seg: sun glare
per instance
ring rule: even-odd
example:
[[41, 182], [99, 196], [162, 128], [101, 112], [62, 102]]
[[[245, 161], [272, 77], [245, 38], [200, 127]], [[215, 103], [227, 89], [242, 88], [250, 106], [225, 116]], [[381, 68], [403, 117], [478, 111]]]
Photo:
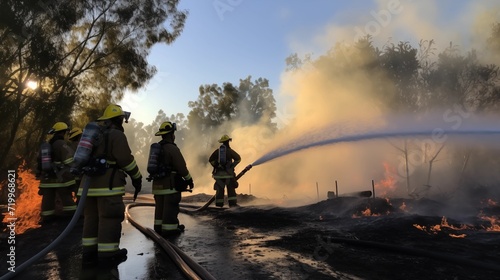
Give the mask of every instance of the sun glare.
[[35, 81], [28, 81], [27, 84], [28, 88], [33, 89], [31, 90], [35, 90], [38, 86], [38, 83]]

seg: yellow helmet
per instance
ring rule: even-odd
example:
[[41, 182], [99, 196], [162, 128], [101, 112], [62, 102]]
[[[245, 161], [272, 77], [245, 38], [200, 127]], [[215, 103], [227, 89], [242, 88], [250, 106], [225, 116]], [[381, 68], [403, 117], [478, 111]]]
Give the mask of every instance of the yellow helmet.
[[155, 133], [155, 136], [158, 136], [166, 134], [177, 130], [176, 123], [173, 123], [169, 121], [165, 121], [167, 122], [163, 122], [160, 126], [159, 131]]
[[70, 140], [75, 137], [82, 134], [82, 130], [80, 128], [74, 127], [76, 128], [71, 129], [69, 133], [70, 133], [68, 140], [69, 138]]
[[125, 118], [125, 114], [120, 105], [111, 104], [107, 106], [102, 116], [96, 120], [102, 121], [100, 120], [106, 120], [114, 118], [120, 116], [124, 116]]
[[226, 135], [224, 135], [217, 141], [220, 143], [222, 143], [228, 141], [232, 141], [232, 137], [231, 139], [230, 136]]
[[58, 122], [53, 125], [53, 126], [48, 132], [48, 134], [54, 134], [55, 132], [64, 131], [68, 129], [68, 125], [66, 123], [62, 122]]

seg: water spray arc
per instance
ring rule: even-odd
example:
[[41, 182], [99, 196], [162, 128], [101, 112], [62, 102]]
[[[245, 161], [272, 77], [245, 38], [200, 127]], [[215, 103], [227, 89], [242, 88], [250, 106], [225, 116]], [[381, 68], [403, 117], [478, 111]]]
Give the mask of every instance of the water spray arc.
[[[353, 142], [376, 139], [396, 137], [423, 137], [421, 136], [435, 137], [436, 129], [424, 129], [426, 130], [404, 131], [388, 131], [349, 135], [321, 140], [302, 144], [296, 146], [290, 145], [287, 147], [275, 149], [275, 150], [268, 153], [256, 160], [251, 166], [255, 166], [280, 157], [306, 149], [316, 147], [345, 142]], [[453, 130], [449, 130], [439, 129], [439, 135], [500, 135], [500, 129], [475, 129]]]

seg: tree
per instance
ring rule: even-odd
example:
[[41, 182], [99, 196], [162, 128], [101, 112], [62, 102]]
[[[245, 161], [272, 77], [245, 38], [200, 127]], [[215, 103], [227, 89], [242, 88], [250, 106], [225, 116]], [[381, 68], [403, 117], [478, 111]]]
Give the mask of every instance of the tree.
[[188, 125], [190, 130], [204, 136], [211, 136], [215, 129], [227, 127], [230, 122], [236, 122], [244, 126], [262, 123], [275, 130], [276, 125], [272, 120], [275, 116], [276, 107], [274, 98], [267, 79], [260, 78], [252, 82], [250, 75], [245, 79], [241, 79], [238, 87], [233, 86], [230, 82], [224, 83], [221, 87], [216, 84], [200, 86], [200, 93], [197, 101], [190, 101], [188, 105], [191, 109], [188, 115]]
[[[56, 121], [63, 121], [71, 123], [71, 119], [80, 119], [80, 116], [89, 116], [90, 120], [98, 117], [109, 103], [121, 99], [125, 90], [136, 90], [143, 86], [155, 74], [156, 69], [148, 64], [146, 59], [152, 47], [159, 43], [171, 44], [181, 33], [187, 16], [186, 12], [177, 9], [178, 0], [119, 0], [105, 1], [89, 0], [76, 2], [67, 0], [46, 2], [5, 0], [0, 3], [0, 74], [0, 115], [3, 121], [0, 125], [0, 140], [3, 144], [0, 153], [0, 170], [19, 161], [16, 156], [21, 157], [33, 162], [33, 148], [42, 140], [47, 129]], [[28, 81], [34, 81], [39, 85], [35, 90], [27, 87]]]

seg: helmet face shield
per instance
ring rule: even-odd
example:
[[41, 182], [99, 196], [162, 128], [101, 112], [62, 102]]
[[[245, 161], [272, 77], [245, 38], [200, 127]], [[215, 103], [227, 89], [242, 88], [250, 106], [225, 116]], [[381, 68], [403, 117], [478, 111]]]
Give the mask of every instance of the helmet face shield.
[[125, 111], [123, 111], [124, 115], [125, 124], [126, 122], [127, 124], [130, 117], [131, 113], [132, 112]]
[[166, 134], [177, 130], [177, 126], [176, 123], [174, 123], [167, 121], [168, 122], [163, 122], [160, 127], [158, 132], [155, 133], [155, 136], [158, 136]]
[[53, 134], [60, 131], [65, 131], [66, 133], [68, 129], [68, 125], [66, 123], [62, 122], [58, 122], [53, 125], [53, 127], [46, 133], [49, 134]]

